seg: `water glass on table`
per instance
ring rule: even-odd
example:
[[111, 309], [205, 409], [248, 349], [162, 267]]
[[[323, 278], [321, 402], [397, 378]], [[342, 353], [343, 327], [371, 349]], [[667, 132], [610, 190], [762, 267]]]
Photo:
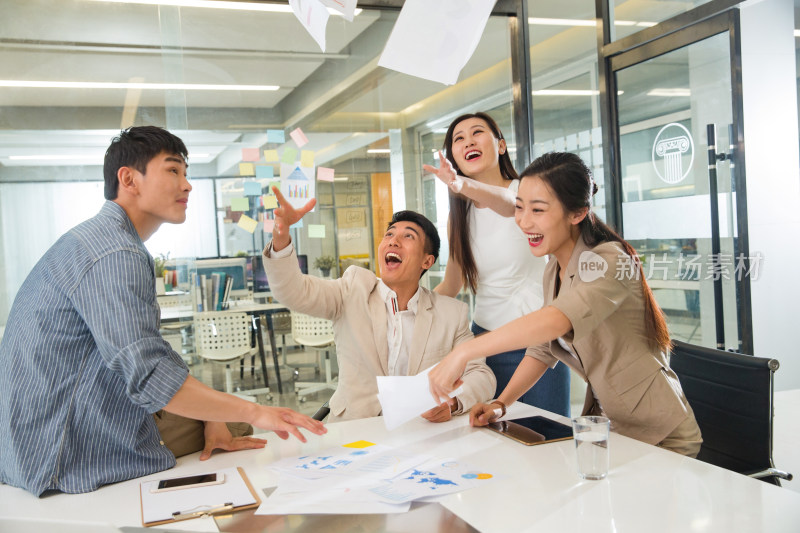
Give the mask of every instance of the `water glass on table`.
[[608, 472], [608, 442], [610, 422], [608, 418], [600, 416], [580, 416], [572, 420], [574, 437], [577, 455], [577, 465], [578, 473], [583, 479], [592, 480], [597, 480], [605, 478]]

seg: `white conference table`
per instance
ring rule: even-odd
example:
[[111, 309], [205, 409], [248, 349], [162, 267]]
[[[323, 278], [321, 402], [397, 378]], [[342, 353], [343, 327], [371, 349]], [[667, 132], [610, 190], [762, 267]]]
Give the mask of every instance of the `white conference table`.
[[[306, 445], [295, 439], [282, 441], [269, 432], [266, 449], [231, 453], [216, 453], [209, 461], [200, 463], [196, 454], [180, 458], [174, 470], [100, 488], [94, 493], [79, 495], [58, 494], [39, 499], [19, 489], [0, 485], [0, 531], [38, 531], [45, 522], [49, 531], [111, 531], [141, 526], [138, 490], [141, 481], [217, 470], [233, 466], [243, 467], [256, 490], [274, 487], [278, 476], [266, 467], [279, 458], [303, 455], [361, 439], [445, 458], [456, 457], [499, 478], [486, 486], [442, 497], [439, 503], [479, 531], [504, 533], [528, 531], [589, 532], [797, 532], [800, 522], [800, 494], [753, 479], [614, 434], [610, 438], [610, 473], [604, 481], [583, 481], [577, 476], [574, 440], [527, 447], [487, 430], [469, 427], [464, 416], [438, 425], [416, 419], [388, 433], [380, 417], [327, 425], [328, 433], [322, 437], [310, 436]], [[249, 510], [225, 519], [182, 522], [185, 530], [220, 526], [221, 530], [252, 531], [316, 531], [321, 529], [296, 526], [303, 521], [253, 515]], [[403, 515], [381, 515], [376, 527], [357, 531], [472, 531], [452, 523], [428, 522], [423, 528], [396, 527], [395, 517]], [[325, 531], [352, 531], [344, 524], [353, 517], [325, 516]]]

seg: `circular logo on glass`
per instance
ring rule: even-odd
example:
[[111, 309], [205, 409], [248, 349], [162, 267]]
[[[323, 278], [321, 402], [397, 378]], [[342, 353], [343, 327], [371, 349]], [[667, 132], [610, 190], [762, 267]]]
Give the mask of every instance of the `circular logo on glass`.
[[[694, 144], [690, 133], [683, 125], [676, 123], [671, 123], [664, 126], [657, 135], [654, 141], [652, 151], [652, 161], [654, 169], [661, 180], [669, 184], [675, 184], [681, 182], [691, 171], [694, 155]], [[683, 164], [685, 157], [690, 159], [685, 169]]]

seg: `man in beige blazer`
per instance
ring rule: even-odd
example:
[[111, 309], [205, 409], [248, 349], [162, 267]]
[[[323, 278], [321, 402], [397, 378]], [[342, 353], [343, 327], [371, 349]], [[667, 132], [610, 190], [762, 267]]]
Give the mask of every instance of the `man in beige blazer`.
[[[329, 403], [331, 410], [330, 422], [376, 416], [380, 414], [376, 376], [414, 375], [436, 364], [457, 345], [471, 338], [466, 304], [452, 298], [436, 294], [418, 285], [421, 276], [437, 259], [439, 248], [439, 237], [433, 224], [423, 216], [411, 211], [402, 211], [395, 214], [379, 246], [377, 259], [381, 270], [381, 279], [367, 269], [355, 266], [348, 268], [340, 279], [326, 280], [302, 274], [287, 229], [313, 207], [315, 199], [299, 209], [294, 209], [275, 188], [281, 207], [275, 210], [275, 227], [272, 241], [264, 249], [264, 265], [272, 292], [277, 301], [296, 311], [332, 320], [339, 368], [339, 384]], [[496, 385], [495, 377], [482, 358], [470, 363], [463, 375], [463, 393], [422, 415], [427, 419], [436, 422], [449, 420], [452, 414], [467, 412], [473, 404], [491, 399]]]

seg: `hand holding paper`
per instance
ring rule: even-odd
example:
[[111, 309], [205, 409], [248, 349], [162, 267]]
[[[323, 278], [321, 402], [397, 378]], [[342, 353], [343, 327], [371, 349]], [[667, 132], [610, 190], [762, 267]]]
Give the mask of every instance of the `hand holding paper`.
[[[382, 407], [382, 414], [387, 429], [391, 430], [412, 419], [440, 406], [441, 402], [434, 400], [429, 391], [428, 374], [431, 370], [430, 368], [415, 376], [378, 376], [377, 379], [379, 392], [378, 399]], [[450, 393], [445, 404], [452, 398], [463, 392], [463, 388], [458, 388]]]
[[285, 198], [277, 187], [273, 187], [272, 189], [279, 202], [280, 206], [274, 210], [273, 249], [277, 251], [282, 249], [289, 245], [290, 241], [289, 227], [301, 220], [306, 213], [313, 209], [316, 203], [316, 199], [312, 198], [302, 207], [298, 209], [294, 208]]

